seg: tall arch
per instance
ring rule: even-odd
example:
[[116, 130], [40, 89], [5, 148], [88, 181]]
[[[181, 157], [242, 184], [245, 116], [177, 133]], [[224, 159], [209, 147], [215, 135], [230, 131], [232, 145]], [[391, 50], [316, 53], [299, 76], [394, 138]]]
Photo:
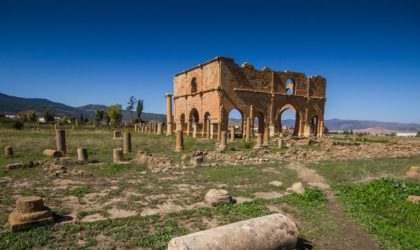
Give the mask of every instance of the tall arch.
[[[294, 105], [290, 104], [286, 104], [279, 109], [276, 116], [276, 123], [277, 131], [280, 133], [290, 134], [294, 136], [299, 136], [300, 130], [300, 113], [299, 111]], [[290, 111], [295, 113], [294, 118], [294, 122], [292, 119], [291, 123], [286, 123], [286, 120], [283, 115], [286, 111]], [[290, 119], [292, 117], [286, 117]]]

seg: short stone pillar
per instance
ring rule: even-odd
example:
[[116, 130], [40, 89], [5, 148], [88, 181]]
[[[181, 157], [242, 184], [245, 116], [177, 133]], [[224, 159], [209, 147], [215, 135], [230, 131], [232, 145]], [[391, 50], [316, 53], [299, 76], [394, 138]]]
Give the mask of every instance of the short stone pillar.
[[60, 152], [66, 153], [66, 145], [65, 134], [65, 130], [63, 129], [57, 129], [56, 132], [56, 145], [57, 151], [62, 151]]
[[197, 123], [193, 123], [192, 126], [193, 130], [192, 134], [193, 138], [196, 138], [197, 136]]
[[236, 127], [232, 126], [230, 128], [230, 142], [234, 142], [235, 138], [235, 128]]
[[176, 152], [180, 152], [184, 149], [183, 142], [183, 132], [182, 130], [178, 130], [177, 132], [176, 130], [176, 143], [175, 150]]
[[298, 230], [296, 224], [289, 218], [282, 214], [272, 214], [269, 215], [230, 224], [201, 231], [183, 236], [172, 238], [168, 244], [168, 250], [195, 249], [215, 249], [234, 250], [251, 249], [258, 250], [293, 249], [296, 247], [298, 238]]
[[78, 158], [78, 162], [88, 162], [88, 153], [86, 148], [78, 148], [77, 151]]
[[5, 158], [6, 157], [10, 157], [11, 159], [14, 155], [14, 154], [12, 146], [6, 146], [4, 149]]
[[166, 122], [167, 124], [167, 130], [166, 135], [168, 136], [172, 135], [173, 118], [172, 115], [172, 93], [167, 93], [166, 96], [166, 100], [167, 118]]
[[226, 131], [222, 131], [221, 134], [220, 139], [219, 150], [222, 151], [226, 150], [227, 146], [227, 137], [226, 133], [227, 135]]
[[113, 149], [113, 159], [114, 163], [122, 162], [123, 160], [123, 149], [121, 148], [115, 148], [117, 149]]
[[251, 118], [248, 117], [245, 122], [246, 124], [245, 140], [245, 142], [249, 142], [250, 141], [251, 133]]
[[211, 124], [210, 119], [207, 120], [206, 135], [207, 139], [211, 139]]
[[219, 142], [221, 138], [222, 128], [222, 124], [220, 121], [217, 125], [217, 139]]
[[262, 147], [262, 139], [263, 135], [261, 133], [257, 133], [256, 140], [256, 146], [255, 144], [254, 149], [258, 149]]
[[123, 147], [124, 153], [132, 152], [131, 134], [132, 133], [126, 132], [124, 132], [123, 143]]
[[16, 210], [12, 212], [9, 216], [9, 222], [10, 228], [13, 232], [27, 229], [42, 225], [53, 224], [54, 220], [52, 212], [46, 207], [44, 206], [43, 201], [41, 197], [33, 196], [28, 197], [24, 197], [17, 199], [16, 204]]
[[163, 134], [162, 127], [162, 123], [158, 123], [157, 128], [157, 133], [158, 135], [162, 135]]
[[114, 135], [113, 139], [120, 139], [121, 137], [121, 131], [114, 131]]
[[264, 129], [263, 140], [263, 146], [269, 146], [269, 127], [267, 126], [266, 125]]
[[283, 138], [278, 138], [277, 141], [278, 148], [280, 149], [285, 147], [285, 142]]

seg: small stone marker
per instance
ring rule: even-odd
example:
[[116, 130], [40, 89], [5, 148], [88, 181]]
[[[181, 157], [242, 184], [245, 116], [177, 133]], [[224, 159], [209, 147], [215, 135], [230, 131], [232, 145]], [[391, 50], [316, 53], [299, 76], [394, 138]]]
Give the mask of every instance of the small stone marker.
[[78, 161], [81, 162], [88, 162], [88, 153], [86, 148], [78, 148], [77, 151], [78, 157]]
[[226, 133], [227, 135], [226, 131], [222, 131], [221, 134], [219, 148], [220, 151], [222, 151], [226, 150], [227, 146], [227, 137]]
[[254, 149], [258, 149], [262, 147], [262, 135], [261, 133], [257, 133], [256, 140], [256, 146], [255, 144]]
[[265, 126], [263, 136], [263, 146], [269, 146], [269, 127], [267, 126]]
[[256, 250], [293, 249], [296, 247], [298, 238], [298, 230], [296, 224], [289, 218], [282, 214], [273, 214], [265, 216], [238, 222], [194, 233], [179, 237], [172, 238], [168, 244], [168, 250], [184, 250], [193, 249], [208, 250], [212, 249], [239, 250], [251, 249]]
[[46, 149], [43, 151], [43, 155], [45, 155], [51, 157], [58, 158], [63, 156], [63, 152], [61, 151], [60, 151], [53, 149]]
[[33, 196], [20, 198], [16, 201], [16, 210], [12, 212], [9, 216], [9, 221], [10, 227], [13, 232], [17, 231], [31, 228], [37, 226], [50, 224], [54, 222], [53, 216], [51, 212], [48, 208], [43, 205], [43, 201], [41, 197]]
[[230, 128], [230, 142], [234, 142], [235, 138], [235, 127], [233, 126], [231, 127]]
[[234, 201], [233, 200], [230, 194], [227, 190], [221, 189], [211, 189], [206, 193], [205, 197], [205, 201], [208, 205], [215, 206], [226, 204], [230, 204]]
[[113, 159], [114, 163], [118, 163], [123, 161], [123, 149], [121, 148], [115, 148], [117, 149], [113, 149]]
[[131, 152], [132, 152], [131, 135], [131, 133], [127, 132], [124, 133], [123, 145], [124, 153]]
[[6, 146], [4, 149], [5, 158], [6, 157], [8, 157], [13, 158], [14, 154], [12, 146]]
[[276, 187], [280, 187], [284, 184], [280, 181], [273, 181], [268, 183], [271, 185]]
[[121, 137], [121, 131], [114, 131], [114, 135], [113, 139], [120, 139]]
[[180, 152], [184, 149], [183, 142], [183, 132], [182, 130], [178, 130], [177, 132], [176, 130], [176, 145], [175, 150], [176, 152]]
[[60, 152], [66, 153], [66, 147], [65, 130], [63, 129], [57, 129], [56, 132], [56, 145], [57, 151], [62, 151]]

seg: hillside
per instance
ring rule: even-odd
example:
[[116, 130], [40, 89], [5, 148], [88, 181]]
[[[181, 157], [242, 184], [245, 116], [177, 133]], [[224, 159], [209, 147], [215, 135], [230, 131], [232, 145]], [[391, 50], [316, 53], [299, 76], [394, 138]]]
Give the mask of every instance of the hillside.
[[[0, 93], [0, 113], [13, 114], [24, 111], [35, 110], [41, 114], [46, 108], [52, 108], [55, 114], [59, 116], [67, 115], [70, 116], [79, 117], [81, 113], [90, 119], [94, 118], [96, 110], [105, 110], [107, 106], [99, 104], [90, 104], [79, 107], [72, 107], [58, 102], [54, 102], [47, 99], [37, 98], [24, 98], [7, 95]], [[350, 120], [331, 119], [324, 121], [329, 130], [362, 130], [372, 128], [376, 129], [381, 128], [385, 130], [413, 132], [420, 131], [420, 124], [410, 123], [384, 122], [379, 121], [357, 120]], [[144, 113], [142, 115], [142, 119], [147, 121], [151, 120], [165, 122], [166, 118], [166, 114]], [[123, 110], [123, 121], [131, 121], [131, 115], [129, 111]], [[283, 120], [283, 125], [289, 126], [294, 126], [294, 120]], [[240, 123], [239, 119], [231, 119], [231, 122]]]

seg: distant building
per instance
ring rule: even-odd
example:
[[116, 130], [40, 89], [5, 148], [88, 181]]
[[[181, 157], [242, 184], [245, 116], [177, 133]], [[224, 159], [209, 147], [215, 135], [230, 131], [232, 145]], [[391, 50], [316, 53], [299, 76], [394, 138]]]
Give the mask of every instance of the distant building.
[[403, 137], [416, 137], [417, 133], [415, 132], [398, 132], [397, 131], [396, 136]]

